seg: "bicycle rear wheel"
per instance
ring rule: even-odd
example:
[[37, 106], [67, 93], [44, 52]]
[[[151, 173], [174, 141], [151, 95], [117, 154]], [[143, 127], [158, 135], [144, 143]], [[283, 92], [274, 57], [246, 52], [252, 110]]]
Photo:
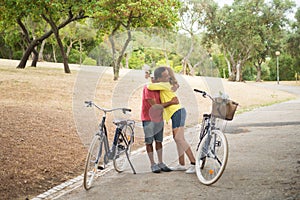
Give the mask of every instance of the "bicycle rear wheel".
[[117, 172], [122, 172], [127, 168], [130, 161], [131, 149], [132, 146], [134, 141], [134, 136], [133, 127], [130, 125], [125, 125], [122, 130], [122, 134], [119, 134], [118, 141], [116, 149], [116, 153], [113, 159], [113, 163], [114, 167]]
[[196, 173], [199, 181], [205, 185], [210, 185], [216, 182], [222, 175], [225, 169], [227, 163], [228, 155], [228, 145], [227, 140], [225, 136], [221, 131], [217, 130], [213, 130], [210, 134], [206, 134], [202, 140], [198, 149], [196, 156]]
[[91, 188], [93, 181], [97, 176], [98, 168], [98, 166], [100, 162], [102, 153], [103, 141], [105, 135], [103, 136], [96, 134], [93, 139], [90, 145], [88, 154], [87, 155], [84, 173], [84, 176], [83, 185], [86, 190], [88, 190]]

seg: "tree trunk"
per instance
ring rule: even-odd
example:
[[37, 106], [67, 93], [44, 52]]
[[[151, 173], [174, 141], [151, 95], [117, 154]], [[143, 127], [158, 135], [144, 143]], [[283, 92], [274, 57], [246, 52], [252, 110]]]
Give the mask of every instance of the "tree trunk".
[[70, 52], [72, 48], [74, 41], [70, 41], [70, 44], [68, 45], [66, 55], [69, 57]]
[[190, 60], [189, 60], [192, 53], [194, 49], [194, 35], [191, 31], [190, 33], [191, 37], [191, 43], [189, 51], [185, 57], [183, 58], [182, 63], [182, 68], [183, 68], [182, 70], [184, 75], [188, 75], [192, 69], [189, 68], [190, 64]]
[[184, 57], [181, 62], [182, 64], [182, 69], [181, 73], [185, 75], [187, 74], [187, 64], [186, 57]]
[[[127, 26], [127, 32], [128, 38], [127, 38], [120, 54], [117, 60], [115, 60], [116, 50], [115, 51], [114, 37], [115, 33], [117, 30], [117, 28], [114, 29], [111, 35], [111, 37], [109, 37], [110, 42], [112, 46], [113, 56], [113, 60], [114, 60], [113, 64], [113, 68], [114, 76], [113, 80], [118, 80], [119, 76], [119, 72], [121, 63], [122, 60], [128, 45], [131, 40], [131, 31]], [[117, 27], [119, 27], [118, 25]]]
[[[25, 26], [21, 20], [21, 18], [17, 18], [17, 22], [20, 27], [22, 30], [27, 44], [29, 45], [24, 54], [21, 60], [21, 61], [17, 67], [18, 68], [25, 68], [26, 66], [27, 61], [28, 59], [32, 52], [33, 54], [33, 60], [31, 66], [36, 67], [36, 66], [38, 59], [38, 54], [35, 48], [39, 43], [38, 40], [35, 39], [33, 40], [30, 39], [29, 34]], [[23, 59], [24, 55], [25, 57], [23, 61]]]
[[54, 62], [57, 63], [56, 55], [56, 51], [55, 46], [56, 45], [52, 44], [52, 49]]
[[80, 67], [82, 63], [82, 42], [83, 41], [79, 40], [80, 50]]
[[[27, 61], [30, 55], [34, 50], [35, 47], [40, 43], [53, 34], [52, 30], [50, 30], [43, 35], [37, 39], [33, 40], [28, 43], [30, 43], [25, 51], [19, 64], [17, 67], [18, 68], [25, 68], [26, 66]], [[72, 12], [69, 12], [69, 16], [67, 20], [63, 21], [58, 27], [58, 30], [64, 27], [73, 21], [79, 20], [82, 19], [86, 18], [89, 16], [85, 16], [83, 12], [76, 16], [74, 16]], [[22, 30], [24, 31], [22, 26], [19, 23], [22, 20], [18, 19], [20, 21], [17, 21], [20, 26], [21, 26]], [[44, 15], [41, 16], [44, 18]]]
[[257, 82], [261, 82], [261, 66], [260, 65], [256, 67], [257, 71], [256, 83]]
[[254, 63], [255, 68], [256, 66], [257, 71], [256, 82], [260, 82], [261, 80], [262, 67], [261, 66], [263, 62], [263, 59], [258, 59], [257, 66], [255, 62]]
[[43, 40], [41, 46], [39, 53], [39, 61], [43, 61], [44, 60], [43, 55], [44, 48], [46, 43], [46, 40]]
[[228, 74], [230, 78], [232, 75], [231, 66], [230, 62], [226, 57], [225, 55], [226, 64], [227, 62]]
[[24, 69], [26, 66], [27, 61], [29, 57], [33, 51], [35, 47], [36, 45], [37, 47], [38, 42], [37, 40], [33, 40], [29, 45], [24, 53], [20, 62], [17, 67], [18, 68]]
[[127, 70], [129, 67], [129, 61], [130, 55], [129, 57], [128, 53], [124, 55], [125, 57], [126, 62], [125, 67]]
[[71, 73], [68, 63], [68, 58], [64, 50], [64, 49], [61, 39], [60, 40], [58, 29], [56, 34], [55, 32], [56, 39], [60, 48], [62, 57], [63, 58], [64, 70], [65, 73]]
[[239, 82], [240, 80], [240, 76], [241, 70], [240, 72], [241, 66], [240, 61], [238, 61], [236, 68], [236, 81]]
[[33, 59], [31, 65], [31, 67], [36, 67], [37, 65], [38, 60], [39, 56], [38, 52], [37, 52], [35, 48], [33, 51]]
[[49, 24], [50, 24], [52, 30], [54, 34], [57, 41], [58, 45], [60, 49], [63, 60], [64, 68], [65, 73], [71, 73], [70, 69], [69, 68], [68, 62], [68, 58], [66, 54], [61, 40], [59, 34], [59, 29], [54, 22], [51, 17], [51, 15], [48, 19], [45, 15], [42, 15], [43, 19]]
[[230, 56], [230, 62], [227, 64], [231, 65], [232, 69], [231, 67], [231, 75], [229, 76], [229, 80], [232, 81], [236, 81], [237, 77], [237, 73], [238, 63], [235, 62], [234, 58], [233, 53], [228, 52]]
[[119, 76], [119, 72], [121, 64], [121, 62], [123, 58], [125, 51], [131, 39], [131, 32], [129, 29], [127, 32], [128, 37], [119, 56], [116, 63], [114, 70], [114, 80], [118, 80]]
[[115, 57], [116, 56], [116, 52], [114, 40], [114, 36], [116, 29], [111, 33], [111, 36], [109, 38], [110, 44], [111, 42], [112, 52], [112, 56], [113, 64], [112, 62], [114, 76], [113, 80], [118, 80], [116, 79], [114, 78], [119, 76], [118, 72], [119, 73], [116, 66], [117, 64]]

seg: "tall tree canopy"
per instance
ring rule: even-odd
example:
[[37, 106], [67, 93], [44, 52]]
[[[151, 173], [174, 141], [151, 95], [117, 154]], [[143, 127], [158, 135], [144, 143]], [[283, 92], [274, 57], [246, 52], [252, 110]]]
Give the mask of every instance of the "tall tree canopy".
[[[13, 25], [18, 24], [22, 31], [27, 43], [27, 48], [17, 68], [25, 68], [28, 58], [33, 51], [34, 55], [32, 66], [35, 66], [38, 59], [38, 54], [35, 49], [44, 40], [50, 36], [54, 33], [55, 37], [60, 48], [63, 59], [65, 72], [68, 73], [70, 72], [68, 65], [68, 60], [66, 55], [64, 51], [63, 45], [59, 35], [59, 30], [67, 25], [72, 22], [88, 17], [91, 11], [91, 9], [95, 1], [91, 0], [83, 0], [75, 2], [71, 0], [66, 0], [62, 1], [58, 0], [37, 0], [33, 2], [29, 0], [3, 0], [0, 9], [0, 18], [2, 22], [1, 26], [4, 27], [15, 26]], [[29, 34], [30, 27], [24, 23], [25, 19], [29, 17], [39, 23], [47, 23], [51, 29], [47, 30], [40, 30], [41, 32], [35, 37]]]
[[290, 53], [293, 58], [295, 58], [295, 64], [294, 62], [295, 71], [298, 72], [299, 76], [300, 68], [300, 8], [298, 8], [298, 9], [295, 16], [296, 22], [293, 24], [292, 29], [293, 27], [292, 31], [289, 35], [287, 41], [287, 52]]
[[[231, 6], [227, 5], [220, 9], [212, 6], [207, 6], [206, 9], [207, 15], [205, 19], [207, 26], [206, 37], [206, 41], [215, 42], [219, 45], [225, 56], [230, 70], [230, 80], [242, 81], [242, 68], [246, 61], [258, 59], [259, 66], [269, 53], [270, 47], [279, 44], [279, 39], [285, 24], [287, 20], [285, 14], [294, 6], [294, 2], [290, 0], [274, 0], [267, 3], [263, 0], [254, 0], [250, 1], [246, 0], [235, 0]], [[207, 5], [211, 5], [210, 1], [203, 0]]]
[[[127, 47], [131, 39], [131, 31], [137, 28], [162, 27], [167, 29], [175, 26], [178, 19], [178, 11], [180, 4], [179, 0], [150, 0], [146, 1], [138, 0], [105, 0], [97, 2], [97, 7], [102, 10], [94, 14], [94, 19], [98, 22], [100, 30], [104, 34], [109, 34], [109, 40], [111, 45], [113, 62], [114, 80], [118, 80], [120, 65]], [[122, 49], [118, 52], [116, 51], [115, 43], [116, 35], [121, 32], [126, 32], [127, 38], [123, 45]]]

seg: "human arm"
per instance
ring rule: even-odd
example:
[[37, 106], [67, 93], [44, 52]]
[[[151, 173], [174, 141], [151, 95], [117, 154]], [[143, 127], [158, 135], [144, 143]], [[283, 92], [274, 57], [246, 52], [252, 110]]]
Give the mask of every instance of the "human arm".
[[148, 89], [151, 90], [167, 90], [171, 91], [172, 85], [170, 83], [166, 82], [160, 82], [156, 83], [149, 83], [147, 86]]
[[179, 104], [179, 101], [177, 97], [173, 97], [169, 102], [161, 103], [161, 105], [165, 108], [171, 105]]
[[165, 108], [171, 105], [178, 104], [179, 104], [179, 101], [177, 97], [173, 97], [169, 102], [161, 103], [162, 104], [157, 104], [154, 99], [147, 99], [147, 100], [151, 106], [157, 107], [157, 108], [161, 107]]

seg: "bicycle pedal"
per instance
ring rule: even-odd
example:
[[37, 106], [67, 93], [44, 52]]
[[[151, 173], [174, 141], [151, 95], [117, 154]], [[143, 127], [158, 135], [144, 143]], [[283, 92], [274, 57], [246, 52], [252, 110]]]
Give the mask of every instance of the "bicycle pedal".
[[99, 171], [100, 170], [104, 170], [105, 168], [102, 166], [98, 166]]
[[118, 146], [118, 150], [120, 151], [125, 150], [125, 146], [120, 144]]

